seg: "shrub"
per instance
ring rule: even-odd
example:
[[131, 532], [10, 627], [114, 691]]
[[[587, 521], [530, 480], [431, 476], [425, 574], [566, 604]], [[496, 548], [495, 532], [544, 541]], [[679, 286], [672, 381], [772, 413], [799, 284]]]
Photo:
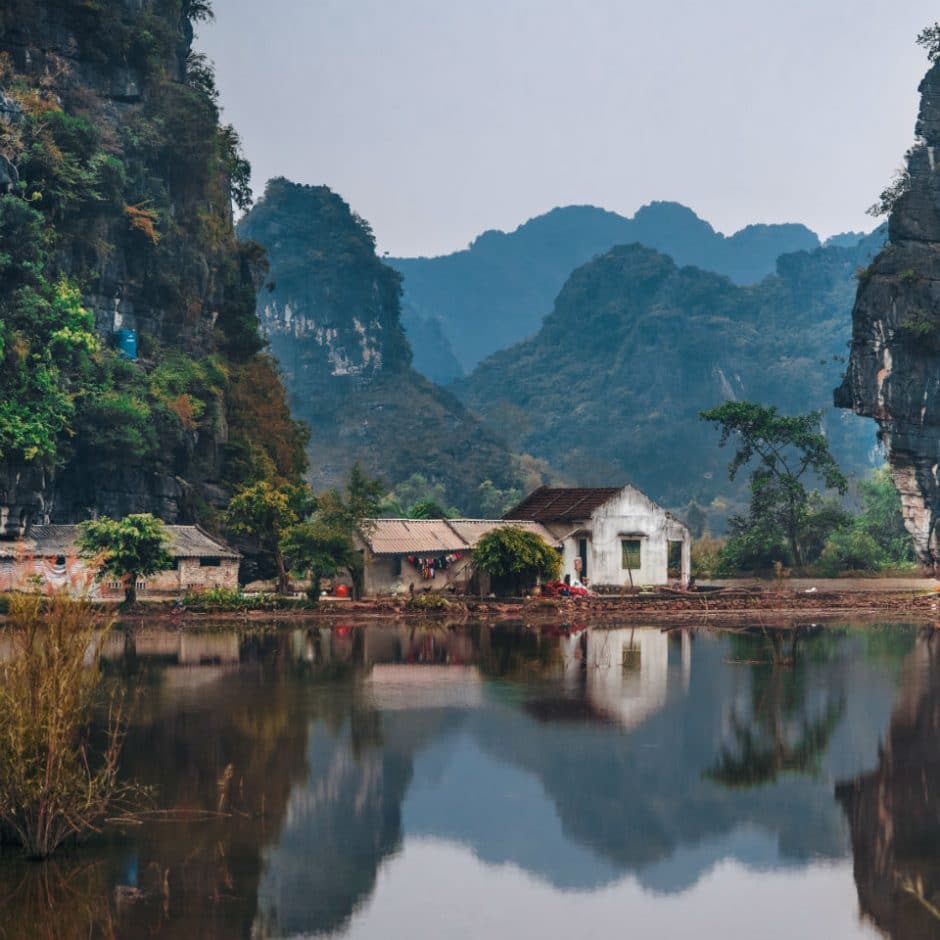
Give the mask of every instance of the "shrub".
[[725, 540], [703, 536], [694, 541], [691, 550], [691, 568], [693, 576], [709, 578], [715, 577], [719, 574], [722, 564], [722, 551], [725, 545]]
[[884, 561], [884, 554], [876, 541], [869, 533], [857, 528], [845, 528], [837, 530], [831, 534], [819, 558], [819, 563], [825, 574], [831, 577], [844, 570], [863, 571], [873, 571], [881, 567]]
[[187, 592], [181, 602], [185, 607], [196, 610], [237, 610], [249, 607], [253, 599], [246, 598], [239, 589], [225, 588], [218, 585], [207, 589]]
[[[43, 615], [44, 599], [38, 595], [10, 595], [9, 600], [10, 619], [5, 627], [13, 645], [13, 657], [0, 667], [0, 829], [13, 836], [30, 858], [46, 858], [68, 839], [96, 829], [116, 804], [130, 797], [135, 788], [118, 783], [118, 764], [127, 718], [120, 696], [106, 692], [98, 665], [98, 651], [107, 626], [100, 626], [90, 603], [56, 594], [48, 604], [48, 614]], [[92, 735], [92, 718], [100, 709], [106, 712], [104, 735]], [[91, 650], [91, 663], [85, 660]]]
[[482, 536], [473, 551], [473, 564], [477, 570], [487, 573], [493, 578], [508, 584], [516, 591], [529, 588], [537, 579], [550, 580], [557, 579], [561, 571], [562, 563], [561, 556], [539, 536], [520, 527], [511, 525], [494, 529]]
[[438, 610], [447, 609], [450, 605], [447, 599], [438, 593], [428, 592], [415, 595], [409, 602], [409, 607], [418, 610]]

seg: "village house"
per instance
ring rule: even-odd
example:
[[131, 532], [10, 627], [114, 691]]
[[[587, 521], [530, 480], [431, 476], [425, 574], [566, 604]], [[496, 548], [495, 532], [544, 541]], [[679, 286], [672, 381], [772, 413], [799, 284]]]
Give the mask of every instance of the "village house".
[[[32, 527], [24, 538], [11, 541], [0, 541], [0, 591], [21, 590], [37, 585], [76, 591], [87, 585], [94, 596], [103, 600], [123, 600], [124, 585], [118, 580], [106, 577], [96, 582], [89, 562], [78, 557], [78, 525], [41, 525]], [[139, 580], [136, 588], [141, 599], [173, 599], [186, 593], [215, 588], [238, 589], [239, 553], [197, 526], [167, 525], [168, 550], [173, 562], [173, 568]]]
[[537, 523], [550, 532], [552, 542], [562, 548], [564, 575], [599, 588], [627, 588], [645, 585], [689, 584], [691, 539], [687, 527], [631, 485], [611, 488], [565, 488], [539, 487], [505, 515], [504, 519], [515, 524]]
[[356, 546], [364, 555], [364, 593], [369, 596], [430, 590], [489, 593], [488, 577], [474, 571], [471, 564], [471, 551], [483, 535], [495, 528], [510, 525], [519, 525], [539, 535], [550, 545], [555, 544], [551, 532], [537, 522], [509, 523], [503, 520], [457, 519], [376, 519], [365, 520], [356, 535]]

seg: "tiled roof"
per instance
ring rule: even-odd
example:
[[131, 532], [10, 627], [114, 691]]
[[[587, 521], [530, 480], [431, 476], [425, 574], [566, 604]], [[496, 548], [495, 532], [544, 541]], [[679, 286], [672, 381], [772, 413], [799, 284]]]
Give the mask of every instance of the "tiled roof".
[[595, 510], [622, 492], [622, 487], [584, 488], [555, 488], [543, 486], [537, 489], [504, 516], [508, 520], [531, 520], [543, 523], [571, 521], [588, 519]]
[[506, 520], [462, 519], [449, 519], [448, 523], [464, 540], [469, 546], [474, 547], [482, 536], [497, 528], [513, 525], [538, 535], [550, 545], [555, 545], [559, 540], [540, 523], [528, 520], [514, 520], [510, 522]]
[[377, 519], [369, 520], [361, 528], [361, 533], [373, 554], [409, 554], [414, 553], [462, 551], [470, 548], [463, 538], [448, 525], [447, 521], [438, 519], [418, 520], [400, 519]]
[[[43, 525], [31, 527], [28, 536], [22, 540], [0, 542], [0, 558], [14, 558], [24, 556], [48, 557], [61, 555], [72, 556], [77, 555], [78, 525]], [[237, 560], [241, 556], [222, 542], [214, 538], [197, 526], [167, 525], [166, 529], [169, 537], [169, 553], [175, 558], [217, 557]]]

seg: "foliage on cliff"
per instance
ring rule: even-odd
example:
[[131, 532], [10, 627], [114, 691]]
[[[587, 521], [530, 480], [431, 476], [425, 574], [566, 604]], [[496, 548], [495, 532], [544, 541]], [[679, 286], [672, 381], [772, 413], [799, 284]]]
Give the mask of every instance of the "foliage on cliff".
[[689, 209], [677, 203], [656, 202], [642, 208], [631, 219], [593, 206], [566, 206], [532, 219], [511, 232], [487, 231], [464, 250], [436, 258], [391, 258], [388, 262], [404, 276], [404, 306], [408, 336], [415, 351], [415, 367], [436, 381], [449, 381], [473, 369], [481, 359], [534, 334], [568, 276], [578, 267], [615, 246], [638, 242], [672, 256], [680, 266], [690, 264], [725, 275], [740, 284], [754, 283], [772, 272], [778, 255], [819, 247], [818, 237], [801, 224], [752, 225], [726, 237]]
[[827, 406], [829, 388], [842, 365], [855, 270], [874, 250], [866, 241], [853, 248], [831, 247], [782, 256], [776, 274], [751, 287], [737, 287], [725, 278], [690, 267], [680, 268], [669, 258], [639, 245], [619, 247], [576, 270], [559, 294], [554, 309], [536, 336], [484, 361], [472, 376], [454, 385], [457, 394], [510, 440], [510, 446], [548, 460], [559, 472], [583, 485], [632, 481], [657, 500], [678, 508], [693, 501], [721, 515], [729, 497], [743, 501], [745, 496], [726, 482], [720, 450], [698, 418], [699, 411], [735, 399], [758, 400], [792, 413], [818, 406], [834, 454], [849, 473], [866, 466], [875, 439], [862, 422], [847, 420]]
[[285, 378], [295, 413], [309, 424], [313, 433], [314, 482], [319, 487], [337, 485], [358, 460], [367, 473], [393, 486], [419, 473], [432, 485], [444, 486], [443, 501], [475, 513], [482, 505], [484, 481], [500, 490], [516, 487], [519, 475], [507, 450], [495, 433], [485, 430], [458, 400], [411, 369], [411, 351], [400, 323], [400, 276], [376, 256], [374, 238], [368, 224], [329, 188], [297, 185], [282, 178], [269, 181], [264, 196], [240, 223], [239, 233], [264, 245], [270, 259], [269, 290], [258, 294], [258, 313]]
[[[265, 271], [263, 253], [255, 246], [235, 240], [231, 204], [248, 205], [247, 169], [235, 131], [221, 122], [211, 67], [190, 49], [192, 22], [212, 15], [205, 0], [148, 0], [144, 3], [11, 0], [0, 13], [0, 376], [0, 463], [56, 470], [57, 511], [62, 518], [93, 507], [114, 486], [107, 509], [121, 513], [151, 507], [156, 496], [127, 481], [162, 478], [174, 493], [168, 514], [192, 517], [202, 512], [207, 484], [229, 486], [264, 473], [295, 480], [304, 467], [303, 438], [291, 421], [273, 362], [262, 356], [254, 309], [255, 290]], [[111, 333], [122, 326], [139, 331], [140, 359], [123, 361], [111, 347]]]

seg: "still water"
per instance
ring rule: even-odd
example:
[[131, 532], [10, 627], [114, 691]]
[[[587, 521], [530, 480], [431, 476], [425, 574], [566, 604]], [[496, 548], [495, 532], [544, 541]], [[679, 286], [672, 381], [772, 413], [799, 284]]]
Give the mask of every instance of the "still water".
[[353, 938], [692, 937], [699, 938], [916, 938], [940, 936], [940, 637], [920, 627], [900, 624], [805, 630], [796, 645], [776, 643], [777, 665], [771, 635], [711, 630], [662, 632], [659, 628], [526, 630], [514, 626], [269, 628], [255, 632], [115, 632], [109, 637], [104, 668], [140, 696], [125, 747], [124, 771], [154, 789], [154, 812], [136, 824], [122, 823], [46, 866], [23, 864], [10, 852], [0, 856], [0, 937], [237, 938], [332, 937]]

